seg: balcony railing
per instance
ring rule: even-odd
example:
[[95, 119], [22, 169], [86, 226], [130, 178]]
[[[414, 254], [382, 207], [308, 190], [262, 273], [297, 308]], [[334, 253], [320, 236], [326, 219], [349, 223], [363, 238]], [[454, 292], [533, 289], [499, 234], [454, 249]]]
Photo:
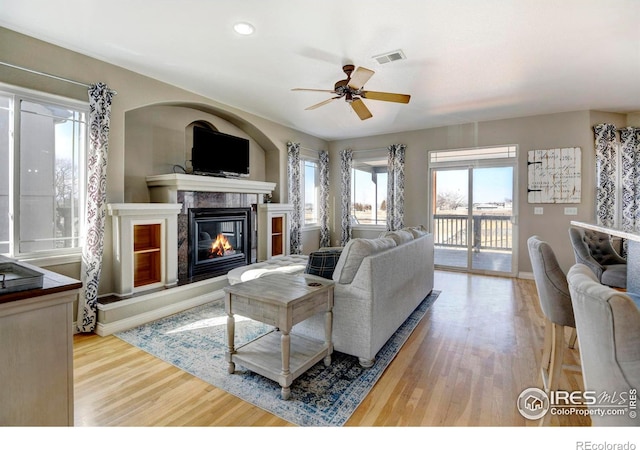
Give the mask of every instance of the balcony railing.
[[[512, 250], [512, 227], [511, 216], [497, 215], [473, 215], [470, 222], [467, 216], [448, 214], [436, 215], [434, 217], [434, 225], [433, 229], [435, 245], [443, 247], [468, 247], [468, 236], [472, 236], [472, 246], [475, 251], [486, 250]], [[473, 233], [468, 232], [469, 222], [472, 226]]]

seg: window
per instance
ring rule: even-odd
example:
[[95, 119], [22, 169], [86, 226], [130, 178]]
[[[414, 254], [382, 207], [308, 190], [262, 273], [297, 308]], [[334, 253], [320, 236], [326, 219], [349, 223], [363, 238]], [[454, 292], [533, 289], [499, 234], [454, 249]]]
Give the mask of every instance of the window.
[[453, 162], [476, 161], [490, 159], [516, 158], [517, 154], [517, 147], [513, 144], [512, 146], [496, 147], [474, 148], [433, 151], [428, 152], [431, 165], [442, 163]]
[[386, 211], [387, 189], [388, 178], [387, 171], [387, 160], [379, 156], [375, 158], [358, 158], [354, 157], [352, 168], [352, 184], [351, 215], [353, 224], [376, 225], [386, 225]]
[[84, 160], [87, 143], [87, 106], [79, 102], [63, 100], [26, 92], [8, 89], [0, 91], [0, 253], [12, 256], [41, 255], [77, 251], [81, 244], [81, 233], [84, 204], [85, 171]]
[[302, 176], [301, 177], [303, 196], [304, 220], [304, 225], [313, 225], [318, 223], [319, 211], [319, 162], [315, 160], [301, 158], [301, 162], [302, 168], [301, 172]]

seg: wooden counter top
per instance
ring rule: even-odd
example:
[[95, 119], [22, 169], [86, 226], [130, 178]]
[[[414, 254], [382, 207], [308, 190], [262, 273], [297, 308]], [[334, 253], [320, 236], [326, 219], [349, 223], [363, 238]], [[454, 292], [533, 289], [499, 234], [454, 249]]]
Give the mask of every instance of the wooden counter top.
[[18, 263], [26, 267], [44, 274], [42, 288], [0, 294], [0, 304], [22, 300], [46, 295], [50, 294], [78, 289], [82, 287], [82, 282], [78, 280], [32, 265], [9, 258], [0, 255], [0, 262], [11, 262]]

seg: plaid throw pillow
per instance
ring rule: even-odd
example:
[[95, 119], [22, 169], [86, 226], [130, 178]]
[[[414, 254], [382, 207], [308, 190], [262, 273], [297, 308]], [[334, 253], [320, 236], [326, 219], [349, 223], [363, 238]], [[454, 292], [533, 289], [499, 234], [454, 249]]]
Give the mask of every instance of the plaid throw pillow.
[[331, 279], [337, 262], [343, 249], [334, 249], [320, 250], [310, 253], [307, 265], [305, 269], [305, 273], [315, 275], [329, 279]]

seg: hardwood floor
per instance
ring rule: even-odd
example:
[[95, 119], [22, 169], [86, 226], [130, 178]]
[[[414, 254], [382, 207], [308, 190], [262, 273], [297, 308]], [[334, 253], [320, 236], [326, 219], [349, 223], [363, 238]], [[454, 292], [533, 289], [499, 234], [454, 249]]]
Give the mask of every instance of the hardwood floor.
[[[525, 388], [541, 386], [539, 372], [543, 335], [543, 322], [534, 281], [436, 271], [435, 288], [442, 292], [390, 366], [347, 423], [348, 427], [377, 426], [538, 426], [538, 422], [530, 421], [521, 416], [516, 407], [516, 399]], [[287, 422], [206, 383], [112, 336], [76, 335], [74, 342], [75, 382], [75, 426], [246, 426], [269, 427], [293, 426]], [[590, 426], [590, 420], [580, 415], [552, 417], [551, 426]], [[579, 390], [582, 386], [581, 373], [564, 371], [560, 389]], [[578, 345], [567, 353], [566, 364], [579, 364]]]

